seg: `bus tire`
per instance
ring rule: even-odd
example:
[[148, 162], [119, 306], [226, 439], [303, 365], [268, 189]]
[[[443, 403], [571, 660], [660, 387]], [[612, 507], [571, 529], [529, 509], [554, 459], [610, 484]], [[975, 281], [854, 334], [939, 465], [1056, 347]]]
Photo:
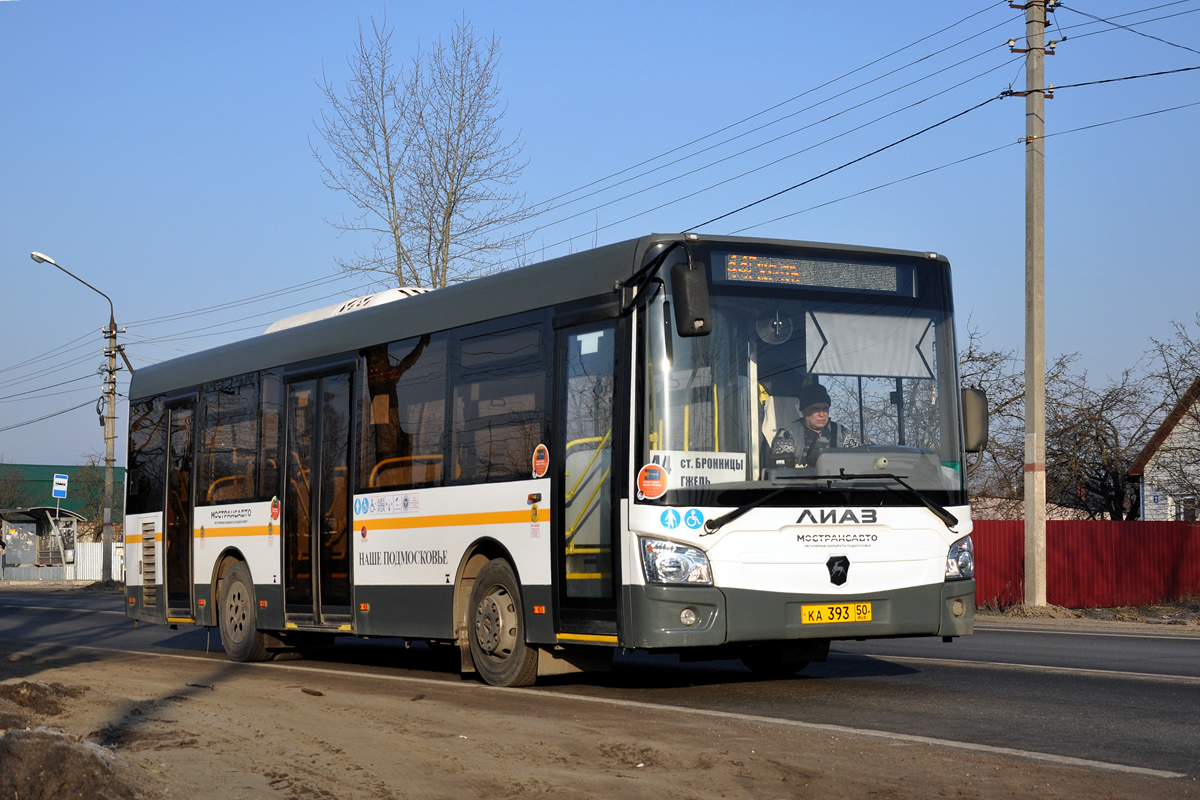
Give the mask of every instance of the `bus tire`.
[[510, 565], [504, 559], [494, 559], [487, 563], [476, 576], [471, 594], [469, 639], [472, 659], [479, 675], [487, 683], [494, 686], [515, 687], [532, 685], [536, 681], [538, 657], [537, 649], [527, 645], [519, 585]]
[[223, 647], [232, 661], [239, 662], [265, 661], [269, 656], [265, 634], [257, 629], [256, 618], [257, 604], [248, 568], [241, 562], [236, 562], [227, 570], [220, 582], [219, 625]]

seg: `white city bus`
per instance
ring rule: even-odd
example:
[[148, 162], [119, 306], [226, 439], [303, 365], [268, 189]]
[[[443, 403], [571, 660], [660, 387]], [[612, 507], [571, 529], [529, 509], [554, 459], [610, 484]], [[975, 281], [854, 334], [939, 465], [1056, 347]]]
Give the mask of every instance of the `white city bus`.
[[[132, 379], [126, 536], [128, 614], [138, 620], [218, 626], [229, 657], [244, 662], [350, 635], [424, 640], [459, 646], [463, 668], [498, 686], [528, 685], [540, 675], [604, 666], [617, 648], [679, 654], [686, 659], [740, 658], [751, 669], [785, 674], [826, 656], [831, 639], [910, 636], [955, 637], [972, 633], [975, 583], [964, 461], [986, 438], [986, 409], [977, 394], [957, 387], [949, 263], [934, 253], [687, 234], [646, 236], [425, 293], [402, 292], [242, 341], [140, 369]], [[826, 397], [840, 433], [806, 441], [799, 398]]]

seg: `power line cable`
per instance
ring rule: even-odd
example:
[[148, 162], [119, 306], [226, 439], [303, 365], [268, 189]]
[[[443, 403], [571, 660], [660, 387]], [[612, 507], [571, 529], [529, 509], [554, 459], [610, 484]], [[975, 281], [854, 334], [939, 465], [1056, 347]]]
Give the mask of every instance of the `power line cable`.
[[[534, 232], [548, 228], [653, 190], [772, 144], [829, 121], [908, 88], [981, 57], [1006, 45], [997, 45], [967, 58], [902, 85], [889, 90], [857, 104], [833, 113], [825, 117], [710, 162], [617, 198], [599, 204], [538, 227]], [[916, 103], [926, 101], [992, 72], [993, 68], [942, 91], [924, 98]], [[799, 110], [795, 114], [810, 110], [842, 95], [842, 93]], [[739, 137], [735, 137], [713, 145], [692, 155], [697, 155], [730, 142]], [[912, 108], [912, 104], [873, 120], [871, 124], [908, 108]], [[672, 166], [692, 156], [688, 156], [672, 162], [662, 167]], [[658, 170], [652, 170], [634, 177], [642, 177]], [[853, 91], [868, 84], [865, 83], [846, 91]], [[723, 181], [706, 188], [712, 188], [728, 181]], [[1020, 56], [1016, 60], [1025, 61]], [[829, 138], [821, 144], [833, 140]], [[862, 126], [849, 131], [859, 130]], [[620, 183], [608, 188], [615, 188]]]
[[798, 99], [835, 83], [909, 49], [996, 7], [1006, 5], [1008, 0], [1000, 1], [971, 14], [948, 26], [918, 39], [900, 48], [794, 96], [695, 139], [586, 184], [559, 194], [534, 205], [547, 205], [557, 200], [648, 164], [703, 141], [784, 106]]
[[40, 378], [52, 373], [60, 372], [66, 369], [80, 364], [93, 359], [98, 354], [89, 354], [82, 357], [63, 364], [48, 366], [36, 372], [23, 376], [2, 382], [0, 382], [0, 389], [6, 388]]
[[89, 400], [78, 405], [49, 414], [33, 419], [0, 428], [0, 433], [6, 432], [12, 430], [56, 417], [87, 406], [93, 405], [95, 400]]
[[1072, 7], [1063, 5], [1060, 3], [1056, 5], [1055, 9], [1062, 8], [1077, 14], [1088, 17], [1094, 20], [1114, 26], [1135, 34], [1178, 48], [1200, 55], [1200, 51], [1190, 47], [1172, 42], [1144, 32], [1136, 30], [1131, 27], [1076, 9]]
[[[860, 130], [901, 112], [912, 108], [997, 70], [1017, 60], [1024, 60], [1020, 55], [1012, 59], [934, 94], [850, 129], [751, 169], [708, 185], [695, 191], [637, 212], [602, 226], [597, 226], [593, 233], [613, 227], [706, 192], [777, 164], [835, 140]], [[570, 236], [547, 246], [553, 248], [575, 240], [576, 236]], [[670, 179], [650, 188], [656, 188], [674, 180]], [[509, 263], [515, 259], [506, 259], [500, 263]]]
[[74, 383], [84, 380], [90, 380], [98, 377], [94, 375], [87, 375], [34, 389], [4, 396], [0, 396], [0, 401], [7, 401], [49, 389]]
[[[597, 226], [594, 230], [589, 232], [571, 235], [567, 237], [549, 245], [542, 244], [541, 250], [545, 250], [547, 247], [554, 248], [572, 242], [577, 238], [598, 232], [598, 231], [613, 227], [645, 214], [659, 210], [676, 202], [695, 196], [695, 195], [729, 182], [725, 180], [709, 186], [696, 192], [691, 193], [680, 198], [660, 204], [651, 208], [625, 217], [612, 223], [601, 226]], [[1194, 0], [1176, 0], [1176, 2], [1163, 4], [1139, 10], [1121, 16], [1131, 16], [1179, 4], [1185, 2], [1194, 2]], [[1147, 20], [1142, 20], [1132, 24], [1140, 25], [1182, 14], [1192, 13], [1196, 10], [1188, 10], [1179, 14]], [[1103, 33], [1110, 33], [1114, 31], [1112, 28], [1081, 35], [1088, 36]], [[1094, 22], [1087, 22], [1073, 27], [1092, 26], [1098, 24]], [[612, 203], [607, 203], [582, 213], [589, 213]], [[515, 258], [502, 260], [501, 264], [510, 263], [520, 259]], [[655, 188], [671, 181], [664, 181], [649, 188]], [[1022, 61], [1022, 69], [1024, 59], [1016, 59]], [[1077, 36], [1074, 38], [1081, 38], [1081, 36]]]
[[55, 355], [59, 355], [76, 350], [88, 345], [86, 342], [68, 350], [64, 349], [74, 344], [92, 336], [94, 332], [90, 332], [53, 349], [29, 358], [24, 361], [0, 368], [0, 374], [14, 370]]
[[[554, 248], [574, 241], [577, 238], [591, 234], [593, 234], [597, 231], [612, 227], [615, 225], [620, 224], [629, 220], [650, 212], [658, 210], [666, 206], [672, 204], [670, 202], [661, 204], [645, 211], [625, 217], [622, 219], [604, 226], [597, 226], [595, 230], [569, 236], [550, 245], [543, 244], [540, 249], [544, 250], [548, 247]], [[643, 161], [633, 167], [628, 168], [612, 175], [608, 176], [604, 179], [600, 179], [600, 181], [605, 180], [609, 177], [622, 174], [630, 169], [632, 169], [647, 163], [650, 163], [655, 160], [673, 152], [675, 152], [688, 146], [708, 138], [719, 133], [737, 126], [738, 124], [759, 115], [752, 115], [752, 116], [740, 121], [720, 129], [712, 134], [707, 135], [691, 142], [686, 145], [682, 145], [678, 148], [669, 151], [654, 158]], [[1196, 0], [1175, 0], [1175, 2], [1167, 3], [1149, 7], [1126, 13], [1127, 14], [1117, 15], [1120, 17], [1134, 16], [1139, 14], [1143, 14], [1152, 11], [1173, 6], [1181, 4], [1187, 2], [1193, 2]], [[612, 201], [596, 206], [578, 214], [572, 215], [570, 217], [558, 220], [556, 222], [548, 224], [540, 227], [549, 227], [560, 222], [565, 221], [565, 219], [576, 218], [574, 217], [582, 216], [589, 213], [592, 213], [599, 209], [612, 204], [621, 200], [626, 199], [631, 196], [642, 193], [643, 192], [636, 192], [621, 198], [616, 201]], [[888, 56], [882, 57], [873, 61], [866, 65], [837, 78], [832, 81], [829, 81], [814, 88], [820, 88], [828, 85], [844, 77], [860, 70], [868, 66], [878, 63], [884, 59], [899, 52], [904, 49], [907, 49], [907, 47], [900, 50], [895, 51]], [[1194, 13], [1195, 9], [1186, 11], [1182, 12], [1179, 12], [1179, 14], [1168, 15], [1152, 19], [1138, 21], [1132, 24], [1140, 25], [1145, 24], [1152, 22], [1170, 18], [1174, 16], [1178, 16], [1183, 14]], [[764, 113], [779, 107], [800, 97], [810, 92], [805, 92], [790, 99], [765, 110], [759, 114]], [[1085, 36], [1089, 36], [1098, 34], [1103, 33], [1110, 33], [1114, 31], [1111, 29], [1097, 31], [1090, 33], [1075, 36], [1074, 38], [1081, 38]], [[1093, 26], [1099, 23], [1093, 22], [1086, 22], [1076, 26], [1067, 26], [1070, 27], [1078, 27]], [[510, 263], [521, 260], [518, 258], [512, 258], [506, 259], [500, 263]], [[667, 180], [648, 188], [650, 189], [657, 188], [662, 185], [671, 181]], [[1021, 65], [1018, 71], [1017, 76], [1018, 78], [1020, 74], [1020, 70], [1024, 68], [1024, 59], [1018, 59], [1021, 61]], [[682, 200], [695, 195], [697, 193], [693, 193], [678, 199]], [[967, 37], [969, 38], [959, 41], [956, 45], [969, 40], [976, 37]], [[781, 120], [795, 115], [790, 113], [789, 115], [780, 118]], [[999, 25], [986, 29], [990, 31], [994, 29], [1001, 26]], [[710, 147], [696, 153], [705, 152], [712, 148]], [[671, 164], [678, 163], [678, 161], [684, 160], [682, 157]], [[948, 28], [942, 29], [939, 33], [949, 29], [949, 28], [954, 26], [949, 26]], [[740, 137], [733, 137], [726, 141], [731, 141]], [[1012, 20], [1007, 20], [1003, 23], [1001, 25], [1007, 24]], [[868, 81], [867, 83], [861, 84], [857, 88], [867, 85]], [[759, 130], [763, 127], [767, 127], [765, 125], [753, 130]], [[929, 57], [927, 56], [922, 59], [919, 59], [918, 62], [912, 62], [917, 63], [922, 60]], [[657, 170], [652, 170], [643, 174], [647, 174]], [[614, 184], [611, 188], [616, 188], [614, 187], [621, 184]], [[898, 70], [893, 70], [892, 72], [886, 74], [892, 74]], [[569, 192], [559, 196], [564, 196], [571, 193]], [[590, 186], [599, 181], [597, 181], [587, 185]], [[720, 185], [724, 182], [712, 185], [715, 186]], [[957, 25], [966, 20], [960, 20], [960, 23], [956, 23]], [[685, 174], [692, 174], [693, 171]], [[930, 36], [937, 35], [935, 34], [931, 34]], [[922, 39], [917, 42], [926, 40]], [[1012, 84], [1010, 82], [1010, 89]], [[768, 125], [774, 123], [767, 123]], [[728, 158], [721, 160], [728, 160]], [[813, 105], [808, 108], [814, 107]], [[925, 37], [926, 39], [931, 37]], [[808, 109], [802, 109], [803, 111]], [[753, 149], [752, 147], [747, 149]], [[622, 181], [623, 183], [628, 181]], [[580, 188], [586, 188], [585, 186]]]
[[1054, 91], [1066, 89], [1105, 84], [1137, 79], [1162, 76], [1179, 73], [1200, 70], [1200, 66], [1187, 67], [1150, 73], [1146, 73], [1128, 76], [1084, 82], [1073, 84], [1068, 84], [1054, 87]]
[[351, 277], [343, 274], [333, 275], [315, 279], [300, 284], [247, 298], [169, 315], [130, 322], [125, 324], [145, 326], [206, 314], [276, 298], [284, 295]]
[[[863, 195], [986, 156], [999, 151], [1022, 144], [1023, 140], [1017, 140], [925, 170], [803, 209], [731, 231], [727, 235], [734, 235], [766, 225], [775, 223], [804, 213]], [[1049, 138], [1087, 130], [1192, 107], [1200, 106], [1200, 101], [1195, 102], [1107, 121], [1048, 134], [1043, 138]]]
[[805, 180], [699, 224], [683, 229], [690, 232], [775, 198], [867, 159], [926, 133], [977, 110], [1001, 98], [997, 95], [929, 126], [852, 160]]
[[[908, 63], [792, 112], [683, 156], [655, 167], [575, 198], [554, 208], [559, 209], [593, 196], [610, 191], [620, 186], [683, 162], [743, 138], [871, 85], [911, 67], [924, 62], [936, 54], [946, 52], [971, 40], [1009, 24], [1013, 20], [1009, 19], [930, 54], [925, 55]], [[794, 134], [807, 128], [882, 98], [986, 54], [997, 48], [991, 47], [982, 52], [948, 67], [929, 74], [919, 79], [876, 96], [871, 99], [819, 121], [802, 127], [734, 154], [736, 156]], [[537, 225], [528, 235], [594, 211], [598, 209], [661, 185], [660, 183], [634, 193], [556, 220], [550, 223]], [[753, 116], [727, 126], [719, 131], [670, 151], [666, 154], [660, 155], [608, 177], [614, 177], [642, 165], [653, 161], [684, 148], [736, 126], [758, 115]], [[805, 95], [831, 84], [866, 67], [861, 67], [849, 73], [829, 81], [768, 109], [769, 111], [791, 102]], [[870, 66], [901, 51], [895, 51], [894, 53], [876, 60], [865, 66]], [[704, 168], [728, 159], [728, 157], [710, 163]], [[553, 209], [548, 208], [536, 215], [547, 213]], [[689, 175], [696, 170], [682, 174]], [[663, 182], [669, 182], [681, 176]], [[940, 33], [950, 28], [944, 28]]]

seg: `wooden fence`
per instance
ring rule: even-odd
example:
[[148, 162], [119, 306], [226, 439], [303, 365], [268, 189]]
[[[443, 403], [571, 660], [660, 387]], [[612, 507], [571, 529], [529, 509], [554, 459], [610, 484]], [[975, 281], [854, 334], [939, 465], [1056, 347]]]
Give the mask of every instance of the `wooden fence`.
[[[1152, 604], [1200, 594], [1200, 524], [1180, 522], [1047, 521], [1047, 603], [1069, 607], [1103, 607]], [[1024, 522], [977, 520], [972, 534], [976, 553], [977, 604], [1015, 605], [1024, 602]]]

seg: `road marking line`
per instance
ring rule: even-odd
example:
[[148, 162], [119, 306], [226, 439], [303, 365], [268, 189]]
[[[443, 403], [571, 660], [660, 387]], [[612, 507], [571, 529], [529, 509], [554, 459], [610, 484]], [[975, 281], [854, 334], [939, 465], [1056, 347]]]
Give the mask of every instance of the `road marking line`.
[[[1169, 779], [1184, 778], [1186, 774], [1182, 773], [1033, 751], [908, 734], [723, 711], [692, 708], [534, 689], [525, 689], [519, 691], [550, 697], [617, 707], [656, 711], [672, 716], [687, 715], [744, 722], [759, 725], [771, 725], [805, 731], [962, 750], [984, 754], [1013, 757], [1054, 764]], [[336, 676], [341, 675], [441, 687], [459, 687], [474, 690], [501, 692], [511, 697], [515, 690], [477, 684], [456, 683], [452, 681], [303, 666], [289, 663], [241, 663], [224, 661], [230, 668], [245, 667]], [[120, 655], [136, 655], [211, 663], [223, 659], [219, 656], [196, 656], [55, 643], [33, 643], [38, 646], [112, 653]]]
[[1147, 680], [1154, 680], [1192, 684], [1200, 684], [1200, 677], [1193, 676], [1086, 668], [1081, 668], [1006, 662], [983, 661], [921, 657], [897, 656], [877, 654], [853, 653], [834, 651], [840, 656], [873, 658], [888, 661], [943, 664], [957, 666], [1017, 669], [1069, 674], [1077, 674], [1106, 677], [1111, 676]]
[[93, 614], [110, 614], [114, 615], [127, 616], [124, 611], [116, 611], [99, 609], [77, 608], [68, 606], [52, 607], [33, 606], [0, 604], [0, 608], [45, 611], [57, 611], [55, 612], [69, 611]]
[[1200, 640], [1200, 635], [1196, 635], [1189, 632], [1183, 632], [1176, 634], [1145, 634], [1132, 632], [1090, 631], [1077, 631], [1053, 628], [1024, 628], [1020, 627], [1011, 628], [982, 624], [976, 622], [976, 631], [1053, 634], [1075, 636], [1087, 636], [1168, 640]]

